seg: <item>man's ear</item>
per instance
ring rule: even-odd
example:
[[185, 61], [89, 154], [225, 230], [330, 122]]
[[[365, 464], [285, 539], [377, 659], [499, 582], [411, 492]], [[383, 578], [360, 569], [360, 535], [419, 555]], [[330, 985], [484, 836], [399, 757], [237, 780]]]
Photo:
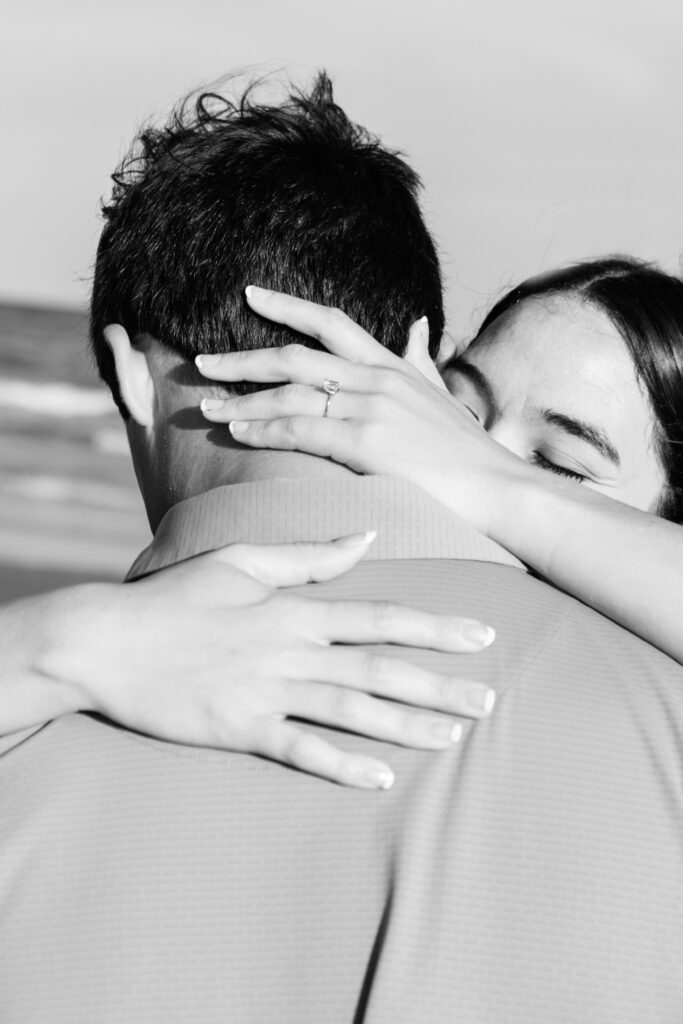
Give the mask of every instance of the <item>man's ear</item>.
[[126, 330], [120, 324], [111, 324], [104, 327], [103, 336], [113, 355], [121, 396], [131, 416], [140, 426], [151, 427], [154, 419], [155, 389], [153, 380], [145, 351], [133, 346]]

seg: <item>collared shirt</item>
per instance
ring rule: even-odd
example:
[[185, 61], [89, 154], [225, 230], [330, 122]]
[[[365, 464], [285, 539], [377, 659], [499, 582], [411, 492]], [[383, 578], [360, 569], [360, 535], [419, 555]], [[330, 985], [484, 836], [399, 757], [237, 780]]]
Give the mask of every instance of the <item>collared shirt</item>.
[[127, 577], [132, 580], [192, 556], [230, 543], [247, 542], [256, 544], [328, 540], [377, 528], [379, 534], [367, 553], [366, 560], [443, 558], [491, 562], [523, 568], [520, 561], [411, 483], [389, 476], [342, 477], [278, 478], [216, 488], [174, 505], [164, 516], [149, 547], [135, 561]]
[[[489, 683], [499, 692], [494, 713], [479, 723], [466, 722], [461, 742], [439, 753], [403, 749], [318, 727], [318, 733], [345, 748], [374, 754], [393, 765], [397, 781], [388, 793], [348, 790], [250, 756], [162, 743], [80, 714], [49, 724], [0, 759], [0, 1019], [6, 1024], [31, 1021], [145, 1024], [154, 1021], [212, 1024], [435, 1024], [451, 1020], [472, 1024], [679, 1023], [683, 999], [683, 670], [671, 660], [586, 608], [488, 553], [492, 561], [455, 560], [441, 531], [439, 506], [421, 516], [419, 529], [440, 539], [417, 558], [402, 558], [400, 501], [371, 519], [326, 518], [324, 531], [377, 528], [387, 557], [364, 561], [343, 577], [297, 591], [318, 598], [390, 599], [429, 610], [473, 615], [497, 628], [496, 642], [475, 657], [410, 650], [405, 656], [423, 667]], [[144, 572], [226, 540], [281, 540], [256, 525], [264, 491], [256, 485], [243, 531], [225, 533], [225, 524], [238, 521], [229, 487], [174, 514], [135, 572]], [[272, 514], [299, 524], [289, 538], [310, 525], [311, 490], [299, 481]]]

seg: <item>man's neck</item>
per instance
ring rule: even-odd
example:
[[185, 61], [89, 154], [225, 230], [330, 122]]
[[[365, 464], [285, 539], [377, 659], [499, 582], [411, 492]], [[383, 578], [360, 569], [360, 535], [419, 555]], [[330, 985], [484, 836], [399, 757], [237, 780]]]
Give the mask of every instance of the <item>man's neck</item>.
[[153, 533], [167, 511], [178, 503], [220, 486], [260, 481], [275, 478], [321, 478], [356, 476], [352, 471], [330, 460], [298, 452], [254, 449], [240, 445], [231, 436], [227, 426], [208, 424], [200, 410], [201, 399], [206, 396], [206, 385], [199, 382], [197, 370], [156, 342], [150, 357], [155, 387], [156, 408], [153, 430], [143, 428], [128, 420], [128, 435], [138, 480]]
[[229, 475], [212, 480], [204, 490], [225, 484], [246, 483], [275, 478], [327, 478], [354, 477], [358, 475], [346, 467], [327, 459], [298, 452], [284, 452], [269, 450], [252, 451], [230, 470]]
[[[357, 477], [354, 472], [330, 460], [301, 453], [226, 447], [204, 442], [200, 445], [180, 446], [160, 450], [139, 479], [152, 531], [156, 532], [158, 524], [169, 509], [181, 502], [221, 486], [257, 482], [276, 478], [295, 479], [299, 478], [318, 479]], [[167, 462], [164, 456], [170, 449], [174, 456]]]

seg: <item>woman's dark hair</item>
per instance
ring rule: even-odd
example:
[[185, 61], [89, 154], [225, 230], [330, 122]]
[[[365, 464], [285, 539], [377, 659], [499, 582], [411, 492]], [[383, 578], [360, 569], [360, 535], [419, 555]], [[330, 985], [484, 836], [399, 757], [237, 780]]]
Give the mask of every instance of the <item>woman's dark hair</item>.
[[105, 222], [98, 247], [91, 303], [91, 341], [99, 369], [125, 418], [112, 356], [102, 334], [107, 323], [121, 323], [132, 338], [146, 332], [190, 361], [199, 353], [232, 351], [312, 341], [254, 315], [245, 304], [243, 290], [250, 282], [341, 309], [387, 347], [402, 355], [411, 324], [425, 314], [429, 317], [431, 351], [437, 352], [444, 323], [440, 269], [436, 249], [419, 211], [419, 177], [401, 157], [348, 118], [334, 100], [330, 79], [320, 72], [309, 92], [290, 89], [278, 105], [259, 103], [259, 81], [235, 99], [209, 92], [185, 101], [162, 128], [144, 128], [113, 177], [115, 188], [103, 211]]
[[606, 314], [619, 332], [629, 351], [639, 380], [649, 400], [655, 419], [655, 443], [667, 480], [657, 511], [663, 518], [683, 523], [683, 281], [658, 269], [653, 265], [628, 257], [613, 257], [574, 264], [527, 280], [513, 289], [494, 305], [480, 327], [477, 338], [493, 323], [526, 299], [548, 296], [565, 296], [577, 298], [590, 304]]

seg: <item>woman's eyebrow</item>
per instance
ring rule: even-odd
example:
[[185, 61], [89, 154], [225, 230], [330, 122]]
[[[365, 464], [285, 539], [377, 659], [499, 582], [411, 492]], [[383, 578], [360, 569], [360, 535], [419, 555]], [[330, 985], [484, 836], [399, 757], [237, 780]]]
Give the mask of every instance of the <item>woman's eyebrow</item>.
[[544, 409], [541, 413], [541, 417], [546, 423], [556, 426], [571, 435], [579, 438], [591, 445], [604, 457], [611, 461], [615, 466], [620, 467], [620, 455], [605, 433], [600, 429], [585, 422], [555, 411]]
[[494, 409], [496, 408], [495, 397], [490, 384], [486, 377], [477, 367], [469, 363], [462, 355], [454, 358], [446, 369], [458, 372], [470, 380], [470, 381], [483, 395], [489, 405]]

